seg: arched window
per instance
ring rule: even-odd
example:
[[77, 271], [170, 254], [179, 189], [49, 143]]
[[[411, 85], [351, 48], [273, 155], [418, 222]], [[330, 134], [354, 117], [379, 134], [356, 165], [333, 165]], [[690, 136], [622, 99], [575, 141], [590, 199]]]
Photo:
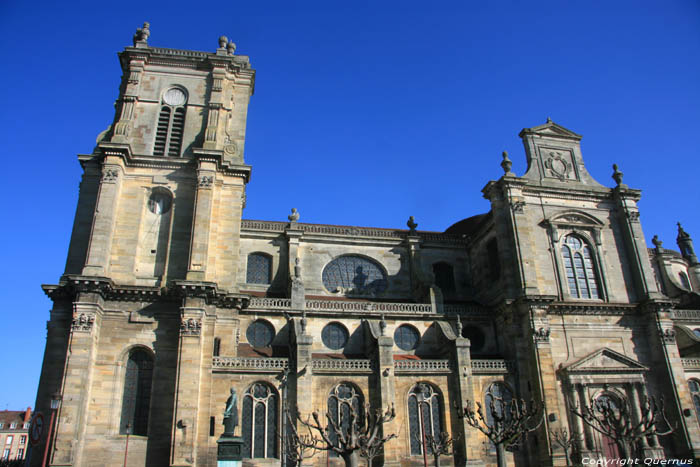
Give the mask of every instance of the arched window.
[[148, 432], [148, 422], [150, 405], [153, 369], [153, 359], [150, 353], [143, 349], [135, 349], [130, 352], [126, 365], [125, 378], [120, 429], [120, 434], [130, 434], [146, 436]]
[[[410, 390], [408, 397], [409, 432], [410, 438], [410, 455], [423, 455], [423, 436], [426, 435], [438, 436], [443, 430], [442, 412], [443, 414], [442, 399], [439, 393], [435, 387], [426, 383], [419, 383]], [[432, 454], [431, 448], [427, 444], [428, 454]]]
[[688, 290], [692, 291], [692, 289], [688, 276], [685, 272], [679, 272], [679, 277], [682, 287]]
[[573, 235], [569, 235], [565, 237], [561, 250], [570, 294], [573, 298], [594, 299], [599, 298], [598, 285], [596, 276], [590, 247], [580, 237]]
[[386, 275], [381, 266], [376, 262], [367, 258], [355, 255], [347, 255], [336, 258], [326, 265], [322, 274], [322, 278], [324, 285], [329, 292], [343, 292], [351, 294], [364, 295], [375, 295], [384, 292], [387, 286], [387, 280]]
[[453, 267], [449, 263], [443, 262], [439, 262], [434, 264], [433, 265], [433, 271], [435, 278], [435, 284], [441, 289], [443, 293], [451, 293], [456, 291]]
[[274, 389], [266, 383], [256, 382], [248, 388], [243, 398], [242, 409], [242, 422], [243, 458], [277, 458], [278, 404], [278, 396]]
[[213, 356], [220, 356], [220, 353], [221, 339], [217, 337], [215, 339], [214, 337], [213, 350]]
[[[328, 413], [342, 431], [347, 435], [350, 425], [350, 415], [353, 410], [356, 417], [363, 417], [363, 412], [364, 400], [361, 392], [356, 386], [350, 383], [340, 383], [331, 390], [328, 400]], [[338, 439], [338, 435], [331, 426], [329, 435], [332, 442], [337, 443]], [[331, 452], [331, 456], [336, 458], [337, 454]]]
[[272, 260], [270, 256], [263, 253], [252, 253], [248, 255], [246, 283], [251, 284], [270, 284], [271, 280]]
[[162, 104], [158, 120], [153, 154], [157, 155], [180, 156], [184, 129], [185, 113], [185, 105], [187, 101], [187, 96], [183, 90], [179, 88], [170, 88], [163, 95]]
[[700, 422], [700, 382], [694, 379], [688, 380], [688, 385], [691, 395], [695, 409], [697, 421]]

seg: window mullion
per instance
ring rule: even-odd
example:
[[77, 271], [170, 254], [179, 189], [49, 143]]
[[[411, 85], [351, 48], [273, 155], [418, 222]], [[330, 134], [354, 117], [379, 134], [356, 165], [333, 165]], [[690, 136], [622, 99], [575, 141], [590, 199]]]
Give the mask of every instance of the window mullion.
[[170, 107], [169, 119], [168, 121], [164, 151], [163, 155], [168, 157], [170, 148], [172, 134], [173, 122], [175, 112], [175, 108]]

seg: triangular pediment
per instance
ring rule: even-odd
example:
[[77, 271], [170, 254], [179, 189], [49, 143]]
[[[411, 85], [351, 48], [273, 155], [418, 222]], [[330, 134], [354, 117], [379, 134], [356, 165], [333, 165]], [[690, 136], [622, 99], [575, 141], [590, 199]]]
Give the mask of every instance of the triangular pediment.
[[562, 370], [570, 374], [577, 373], [584, 373], [588, 374], [595, 373], [640, 373], [648, 371], [647, 367], [632, 359], [620, 353], [608, 348], [602, 348], [562, 368]]
[[532, 134], [540, 136], [580, 140], [582, 136], [567, 129], [562, 126], [555, 123], [548, 119], [547, 123], [530, 128], [523, 129], [520, 134], [521, 137], [526, 134]]

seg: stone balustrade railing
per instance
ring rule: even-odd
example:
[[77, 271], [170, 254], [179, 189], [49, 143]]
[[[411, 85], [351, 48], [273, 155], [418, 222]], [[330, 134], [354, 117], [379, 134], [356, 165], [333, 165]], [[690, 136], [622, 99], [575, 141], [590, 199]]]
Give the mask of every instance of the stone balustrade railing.
[[511, 361], [499, 359], [472, 359], [471, 362], [472, 370], [473, 374], [484, 374], [503, 373], [507, 373], [513, 369], [513, 362]]
[[315, 373], [333, 372], [354, 373], [368, 373], [373, 371], [375, 366], [371, 360], [365, 359], [312, 359], [312, 368]]
[[671, 319], [692, 320], [696, 320], [700, 321], [700, 310], [671, 310]]
[[212, 366], [214, 370], [238, 371], [243, 372], [280, 372], [288, 367], [288, 358], [260, 357], [230, 357], [214, 356], [212, 362]]
[[426, 359], [424, 360], [399, 360], [394, 362], [394, 368], [396, 373], [450, 373], [452, 370], [452, 366], [449, 360]]
[[682, 358], [682, 364], [684, 369], [693, 369], [700, 370], [700, 358]]
[[[309, 312], [348, 312], [390, 314], [437, 314], [431, 304], [413, 303], [377, 302], [342, 300], [309, 299], [305, 301], [305, 309]], [[271, 311], [280, 310], [287, 311], [291, 309], [291, 299], [282, 298], [252, 297], [247, 308], [251, 310]], [[447, 304], [443, 308], [444, 314], [451, 315], [479, 314], [485, 311], [477, 307], [467, 305]]]

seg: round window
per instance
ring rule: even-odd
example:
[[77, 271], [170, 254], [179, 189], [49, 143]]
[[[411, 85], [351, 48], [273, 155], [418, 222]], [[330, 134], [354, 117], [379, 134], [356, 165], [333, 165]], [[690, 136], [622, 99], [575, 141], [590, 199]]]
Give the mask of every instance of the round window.
[[322, 341], [325, 346], [331, 349], [336, 350], [343, 348], [347, 343], [349, 334], [346, 328], [342, 324], [335, 322], [326, 325], [322, 331]]
[[170, 88], [164, 93], [163, 97], [163, 101], [167, 104], [171, 106], [180, 106], [186, 103], [187, 97], [185, 93], [181, 89], [177, 88]]
[[169, 195], [165, 193], [158, 191], [154, 191], [149, 198], [148, 204], [148, 208], [152, 213], [157, 214], [163, 214], [167, 213], [170, 209], [171, 205], [171, 199]]
[[478, 327], [472, 326], [465, 326], [462, 330], [462, 337], [469, 339], [471, 344], [471, 351], [477, 352], [483, 349], [485, 342], [485, 337], [483, 332]]
[[265, 347], [270, 346], [275, 335], [274, 327], [268, 322], [264, 320], [256, 320], [248, 326], [246, 333], [246, 337], [250, 345], [257, 347]]
[[420, 335], [418, 331], [415, 327], [408, 325], [400, 325], [396, 330], [394, 334], [394, 340], [396, 344], [400, 349], [408, 351], [413, 350], [417, 347], [420, 340]]
[[381, 293], [386, 289], [387, 285], [386, 275], [380, 265], [373, 261], [363, 257], [354, 255], [349, 255], [336, 258], [326, 265], [322, 274], [323, 283], [327, 290], [331, 292], [343, 292], [351, 294], [366, 295], [375, 295]]

